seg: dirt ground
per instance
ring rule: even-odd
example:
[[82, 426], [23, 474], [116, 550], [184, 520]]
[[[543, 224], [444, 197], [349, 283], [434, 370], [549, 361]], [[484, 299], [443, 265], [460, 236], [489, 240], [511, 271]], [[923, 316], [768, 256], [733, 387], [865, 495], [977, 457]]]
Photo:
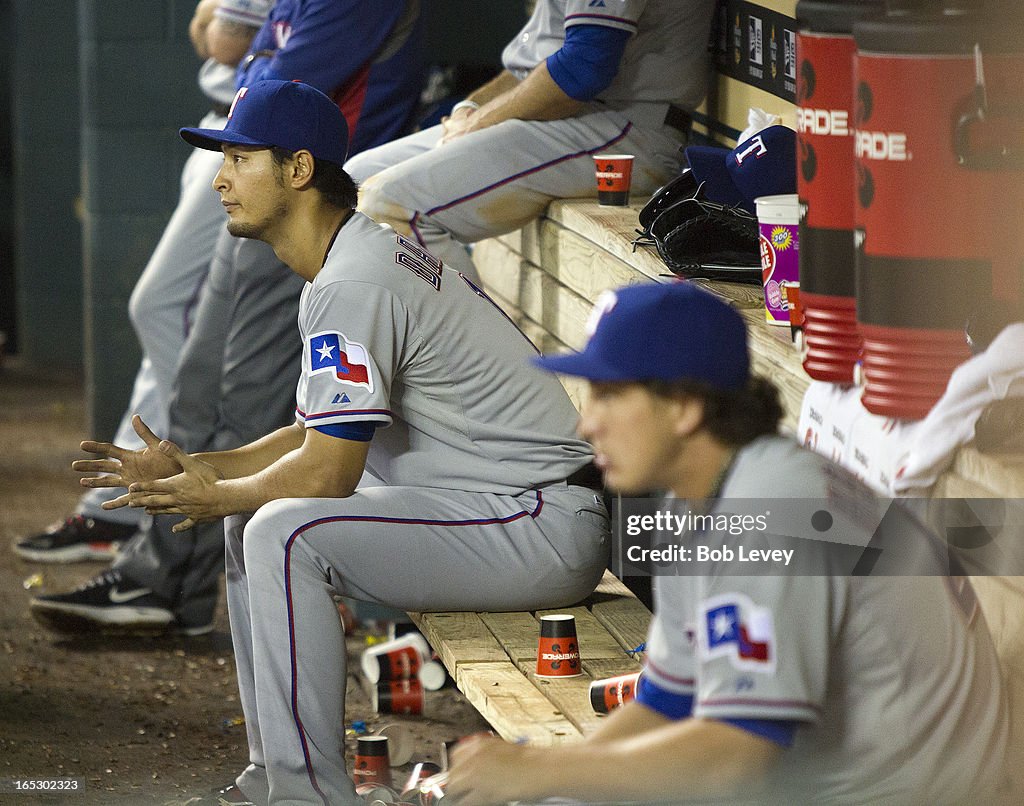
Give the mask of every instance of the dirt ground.
[[[85, 435], [81, 381], [31, 372], [10, 359], [0, 371], [0, 609], [0, 804], [66, 803], [72, 805], [180, 804], [230, 783], [247, 762], [247, 749], [223, 596], [214, 632], [200, 638], [100, 636], [69, 638], [51, 634], [32, 619], [28, 605], [32, 594], [67, 590], [105, 569], [104, 564], [44, 565], [21, 561], [6, 547], [18, 537], [37, 531], [72, 511], [80, 490], [69, 463], [80, 455], [78, 444]], [[368, 642], [366, 629], [349, 638], [348, 726], [362, 720], [370, 733], [389, 723], [403, 724], [413, 745], [412, 761], [394, 771], [395, 783], [403, 781], [416, 761], [440, 761], [440, 742], [485, 729], [487, 725], [452, 685], [427, 695], [430, 718], [375, 715], [358, 676], [358, 655]], [[13, 791], [15, 781], [77, 779], [80, 790], [53, 796]], [[349, 729], [349, 764], [355, 744], [355, 732]]]

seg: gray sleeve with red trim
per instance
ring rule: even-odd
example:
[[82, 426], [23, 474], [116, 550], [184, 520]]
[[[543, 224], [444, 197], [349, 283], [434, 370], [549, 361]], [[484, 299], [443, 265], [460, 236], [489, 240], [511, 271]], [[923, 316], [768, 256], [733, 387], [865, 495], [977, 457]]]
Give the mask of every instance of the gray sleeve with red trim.
[[830, 665], [839, 661], [831, 657], [833, 615], [841, 596], [836, 589], [837, 581], [829, 576], [766, 576], [756, 577], [720, 576], [701, 577], [696, 605], [696, 690], [693, 715], [717, 718], [775, 719], [817, 721], [823, 708]]
[[333, 281], [320, 286], [307, 286], [300, 309], [300, 330], [303, 341], [302, 369], [297, 390], [298, 419], [310, 427], [370, 420], [389, 425], [392, 421], [390, 399], [392, 384], [399, 365], [407, 323], [407, 312], [394, 295], [381, 286], [357, 281]]

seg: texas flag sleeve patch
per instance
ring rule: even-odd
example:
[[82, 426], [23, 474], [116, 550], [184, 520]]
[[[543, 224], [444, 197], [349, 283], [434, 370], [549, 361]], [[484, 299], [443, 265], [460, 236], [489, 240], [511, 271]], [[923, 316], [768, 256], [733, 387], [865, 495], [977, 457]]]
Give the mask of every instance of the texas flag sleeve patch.
[[373, 394], [374, 384], [372, 366], [367, 350], [359, 343], [348, 341], [343, 334], [337, 331], [325, 331], [309, 336], [308, 351], [310, 363], [308, 370], [310, 377], [323, 373], [330, 373], [338, 383], [364, 388]]

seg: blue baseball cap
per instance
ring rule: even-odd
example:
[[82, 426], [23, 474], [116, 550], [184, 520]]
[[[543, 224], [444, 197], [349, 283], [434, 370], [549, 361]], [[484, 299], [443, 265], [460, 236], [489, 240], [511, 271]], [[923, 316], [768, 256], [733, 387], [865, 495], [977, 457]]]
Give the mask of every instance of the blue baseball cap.
[[718, 147], [690, 146], [684, 150], [694, 178], [703, 185], [703, 194], [708, 200], [729, 206], [737, 205], [756, 215], [754, 200], [761, 196], [797, 193], [796, 146], [796, 132], [788, 127], [776, 125], [761, 130], [730, 151]]
[[223, 144], [270, 148], [274, 146], [293, 152], [304, 149], [313, 154], [314, 158], [343, 165], [347, 157], [348, 139], [347, 124], [338, 107], [330, 98], [310, 85], [295, 81], [263, 80], [237, 90], [224, 129], [181, 128], [178, 133], [189, 145], [218, 152]]
[[738, 313], [720, 299], [688, 282], [668, 283], [647, 283], [605, 292], [597, 301], [588, 326], [590, 338], [582, 352], [535, 358], [535, 363], [543, 369], [599, 382], [665, 381], [692, 380], [723, 390], [744, 389], [749, 379], [749, 359], [745, 324]]

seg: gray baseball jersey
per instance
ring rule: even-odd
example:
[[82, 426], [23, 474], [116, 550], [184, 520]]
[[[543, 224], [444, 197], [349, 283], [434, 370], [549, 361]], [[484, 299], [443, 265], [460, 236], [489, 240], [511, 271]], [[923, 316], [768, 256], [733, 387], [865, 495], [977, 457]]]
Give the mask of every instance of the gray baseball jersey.
[[357, 213], [339, 230], [323, 268], [301, 294], [299, 321], [304, 355], [297, 392], [298, 416], [307, 428], [374, 421], [381, 424], [369, 445], [368, 470], [385, 484], [363, 485], [347, 498], [283, 499], [268, 503], [251, 517], [228, 518], [226, 580], [240, 690], [253, 763], [237, 779], [238, 786], [256, 802], [318, 803], [333, 806], [358, 802], [344, 762], [345, 647], [332, 593], [409, 610], [532, 610], [571, 604], [593, 590], [607, 562], [608, 523], [602, 502], [591, 489], [567, 484], [567, 477], [590, 459], [590, 447], [573, 436], [577, 414], [557, 380], [531, 366], [532, 345], [482, 292], [409, 240]]
[[[647, 676], [658, 689], [693, 698], [694, 717], [798, 721], [793, 745], [784, 750], [763, 791], [749, 793], [770, 802], [915, 803], [959, 803], [991, 791], [1004, 771], [1007, 730], [1006, 707], [995, 651], [968, 579], [937, 576], [895, 577], [813, 576], [736, 576], [726, 575], [658, 577], [655, 589], [656, 616], [649, 636]], [[739, 452], [722, 490], [721, 501], [742, 498], [827, 498], [836, 467], [781, 437], [761, 438]]]
[[304, 289], [300, 302], [299, 325], [303, 343], [303, 370], [297, 388], [297, 415], [308, 427], [370, 420], [389, 426], [377, 430], [368, 457], [368, 468], [388, 485], [426, 485], [448, 489], [513, 494], [564, 478], [590, 460], [590, 446], [573, 436], [577, 413], [556, 378], [530, 366], [528, 358], [537, 353], [531, 343], [476, 286], [440, 263], [412, 241], [356, 212], [341, 229], [318, 276]]
[[700, 103], [706, 91], [707, 75], [706, 71], [708, 22], [714, 0], [551, 0], [541, 0], [523, 29], [505, 48], [502, 55], [503, 66], [521, 80], [535, 67], [559, 49], [564, 42], [566, 28], [576, 25], [598, 25], [626, 31], [634, 35], [629, 39], [615, 79], [597, 98], [604, 102], [673, 102], [690, 109]]

